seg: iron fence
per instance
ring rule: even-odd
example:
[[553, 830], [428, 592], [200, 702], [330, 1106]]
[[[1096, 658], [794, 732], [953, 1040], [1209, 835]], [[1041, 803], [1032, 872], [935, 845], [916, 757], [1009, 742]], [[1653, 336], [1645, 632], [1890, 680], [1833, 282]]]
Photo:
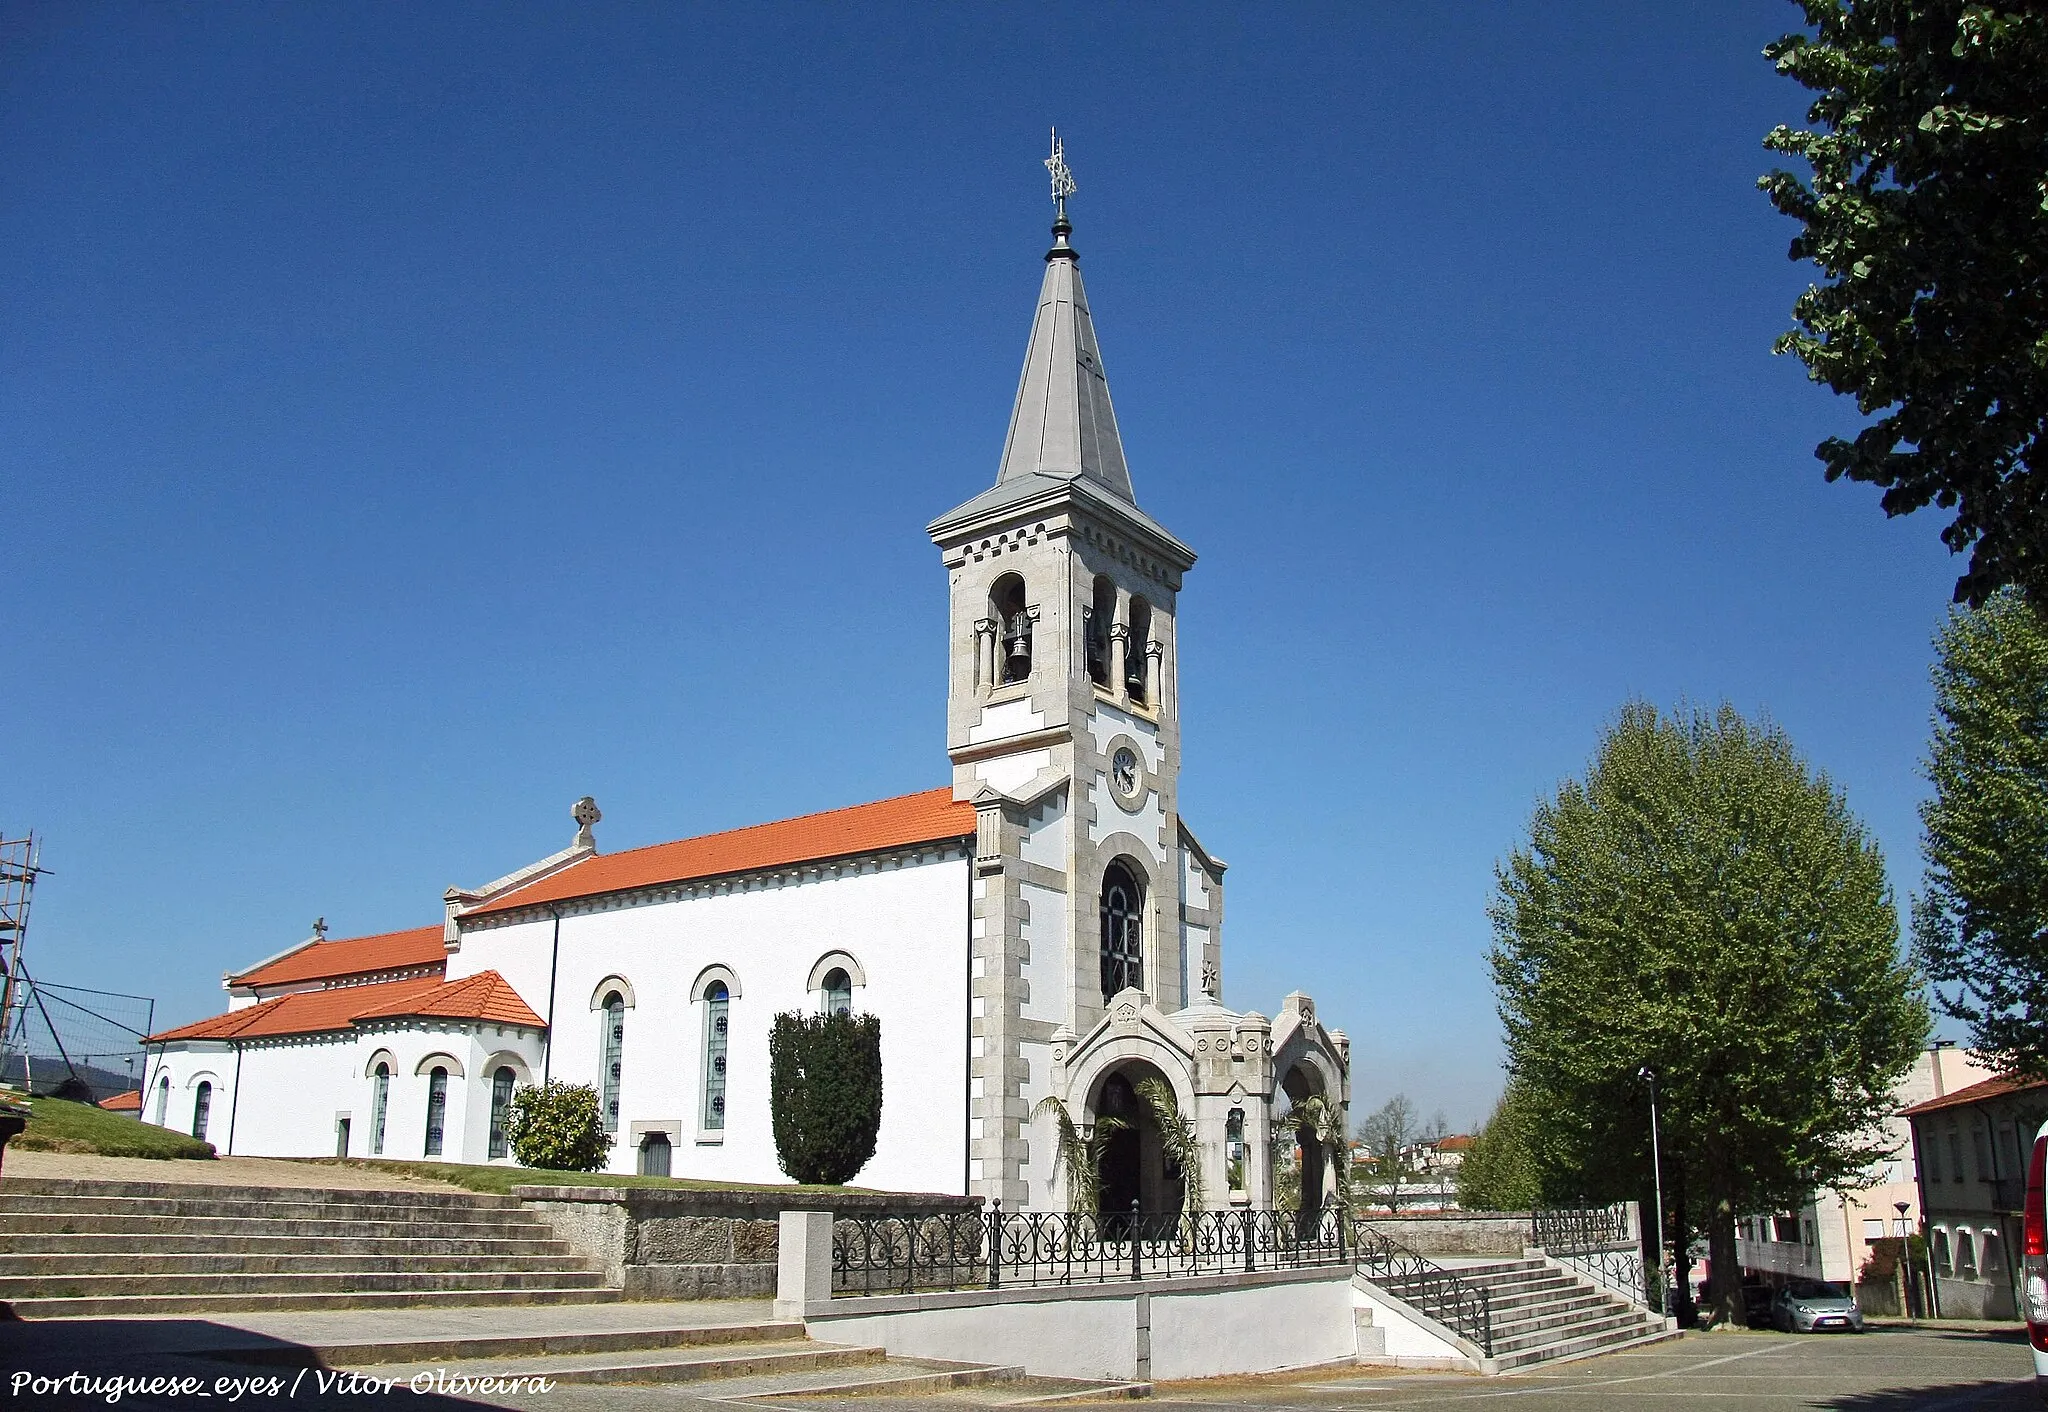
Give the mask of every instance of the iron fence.
[[833, 1295], [838, 1296], [1103, 1282], [1349, 1263], [1351, 1238], [1345, 1221], [1335, 1209], [1307, 1215], [1267, 1210], [1240, 1210], [1187, 1213], [1120, 1213], [1003, 1212], [998, 1202], [985, 1212], [839, 1218], [833, 1225]]
[[1542, 1210], [1532, 1213], [1531, 1244], [1571, 1270], [1645, 1308], [1661, 1308], [1658, 1272], [1646, 1265], [1640, 1245], [1641, 1238], [1635, 1203], [1619, 1203], [1605, 1208]]
[[1490, 1296], [1486, 1288], [1430, 1261], [1365, 1222], [1354, 1222], [1354, 1250], [1359, 1271], [1391, 1294], [1437, 1320], [1480, 1348], [1485, 1357], [1494, 1354]]

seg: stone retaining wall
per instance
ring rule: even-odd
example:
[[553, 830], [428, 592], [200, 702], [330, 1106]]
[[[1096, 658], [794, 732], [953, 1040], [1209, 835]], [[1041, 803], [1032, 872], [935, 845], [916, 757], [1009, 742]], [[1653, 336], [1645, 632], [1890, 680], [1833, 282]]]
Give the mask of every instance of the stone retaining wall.
[[923, 1215], [978, 1209], [981, 1198], [924, 1193], [837, 1192], [620, 1187], [521, 1185], [511, 1193], [549, 1225], [555, 1236], [604, 1266], [607, 1283], [622, 1289], [628, 1299], [772, 1297], [775, 1293], [780, 1213], [785, 1209], [827, 1210], [839, 1215]]
[[1365, 1223], [1413, 1251], [1426, 1257], [1435, 1255], [1521, 1257], [1531, 1237], [1531, 1214], [1451, 1211], [1390, 1215], [1368, 1215]]

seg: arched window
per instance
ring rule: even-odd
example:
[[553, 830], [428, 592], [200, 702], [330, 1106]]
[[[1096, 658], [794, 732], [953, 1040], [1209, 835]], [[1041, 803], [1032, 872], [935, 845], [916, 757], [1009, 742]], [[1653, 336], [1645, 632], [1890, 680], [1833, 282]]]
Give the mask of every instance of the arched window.
[[2004, 1269], [1999, 1239], [1994, 1232], [1986, 1231], [1981, 1234], [1980, 1253], [1980, 1267], [1982, 1275], [1987, 1278], [2002, 1273]]
[[1116, 619], [1117, 596], [1114, 584], [1105, 574], [1094, 579], [1091, 605], [1084, 610], [1084, 645], [1086, 666], [1089, 677], [1097, 686], [1110, 686], [1110, 644], [1109, 629]]
[[161, 1077], [157, 1090], [154, 1125], [161, 1127], [166, 1126], [168, 1105], [171, 1084], [168, 1075]]
[[603, 1020], [601, 1067], [601, 1102], [604, 1126], [607, 1132], [617, 1132], [619, 1124], [624, 1013], [625, 1003], [621, 995], [615, 992], [606, 996], [602, 1006]]
[[1130, 603], [1129, 635], [1126, 654], [1125, 670], [1127, 695], [1133, 702], [1144, 704], [1149, 701], [1147, 688], [1148, 658], [1145, 649], [1151, 635], [1151, 609], [1146, 600], [1135, 596]]
[[1952, 1273], [1948, 1236], [1945, 1230], [1937, 1228], [1933, 1231], [1933, 1258], [1936, 1275], [1947, 1276]]
[[701, 1124], [704, 1129], [722, 1131], [725, 1124], [730, 996], [724, 981], [713, 980], [704, 989], [705, 1018], [703, 1102]]
[[1101, 936], [1101, 988], [1105, 1002], [1121, 990], [1143, 987], [1142, 940], [1143, 889], [1124, 862], [1112, 862], [1105, 873], [1100, 900]]
[[1975, 1280], [1978, 1274], [1973, 1234], [1967, 1230], [1957, 1231], [1956, 1240], [1956, 1272], [1959, 1277], [1966, 1280]]
[[833, 967], [824, 977], [821, 989], [823, 1014], [850, 1014], [852, 1007], [852, 981], [848, 972], [842, 967]]
[[511, 1067], [499, 1067], [493, 1075], [487, 1154], [488, 1159], [499, 1159], [508, 1155], [507, 1125], [516, 1076]]
[[424, 1156], [442, 1156], [444, 1144], [444, 1131], [447, 1100], [448, 1070], [437, 1065], [430, 1073], [428, 1095]]
[[644, 1137], [639, 1150], [638, 1175], [666, 1177], [671, 1174], [671, 1143], [666, 1134], [658, 1131], [649, 1133]]
[[201, 1081], [196, 1088], [193, 1120], [191, 1134], [196, 1139], [205, 1140], [209, 1123], [212, 1094], [212, 1084], [207, 1081]]
[[370, 1149], [372, 1155], [381, 1155], [384, 1151], [391, 1071], [389, 1064], [380, 1062], [376, 1068], [373, 1080], [373, 1095]]
[[1232, 1108], [1226, 1116], [1226, 1171], [1227, 1185], [1231, 1191], [1243, 1191], [1248, 1189], [1246, 1166], [1245, 1114], [1242, 1108]]
[[1028, 680], [1032, 667], [1032, 623], [1027, 603], [1024, 581], [1017, 574], [1005, 574], [992, 585], [990, 601], [991, 615], [996, 623], [997, 640], [996, 644], [997, 660], [995, 678], [998, 683], [1006, 684]]

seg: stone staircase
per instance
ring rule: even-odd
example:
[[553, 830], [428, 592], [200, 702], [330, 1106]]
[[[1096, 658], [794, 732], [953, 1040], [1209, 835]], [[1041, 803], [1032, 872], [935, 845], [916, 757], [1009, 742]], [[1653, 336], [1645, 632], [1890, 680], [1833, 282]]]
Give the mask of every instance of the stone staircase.
[[170, 1320], [111, 1325], [99, 1320], [49, 1320], [0, 1326], [0, 1363], [29, 1373], [60, 1376], [87, 1357], [96, 1371], [240, 1379], [280, 1377], [296, 1406], [350, 1408], [362, 1405], [364, 1395], [396, 1389], [442, 1394], [435, 1406], [477, 1405], [465, 1399], [515, 1393], [531, 1398], [562, 1386], [688, 1384], [692, 1401], [733, 1403], [798, 1396], [954, 1396], [997, 1407], [1079, 1396], [1094, 1398], [1145, 1396], [1150, 1385], [1030, 1377], [1019, 1367], [888, 1356], [882, 1348], [823, 1344], [807, 1338], [802, 1323], [761, 1319], [706, 1323], [687, 1304], [614, 1306], [620, 1311], [655, 1308], [667, 1319], [638, 1327], [630, 1317], [609, 1328], [590, 1318], [548, 1320], [535, 1310], [505, 1315], [503, 1328], [449, 1328], [450, 1317], [421, 1316], [421, 1322], [441, 1329], [399, 1330], [387, 1316], [346, 1314], [250, 1315], [245, 1322]]
[[[1489, 1371], [1508, 1372], [1542, 1363], [1560, 1361], [1615, 1349], [1623, 1345], [1676, 1337], [1660, 1316], [1540, 1258], [1494, 1260], [1445, 1260], [1441, 1263], [1467, 1282], [1482, 1287], [1488, 1294], [1493, 1340]], [[1384, 1286], [1399, 1298], [1402, 1294], [1399, 1281]]]
[[597, 1266], [576, 1255], [514, 1199], [458, 1192], [340, 1190], [9, 1178], [0, 1189], [0, 1298], [24, 1318], [235, 1311], [601, 1302], [620, 1299]]

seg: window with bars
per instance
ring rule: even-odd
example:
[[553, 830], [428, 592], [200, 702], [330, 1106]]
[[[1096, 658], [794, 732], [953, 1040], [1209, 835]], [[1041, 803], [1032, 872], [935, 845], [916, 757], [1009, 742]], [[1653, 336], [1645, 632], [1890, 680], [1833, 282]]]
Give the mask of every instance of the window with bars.
[[447, 1101], [448, 1070], [437, 1066], [430, 1072], [426, 1121], [424, 1156], [442, 1156], [444, 1144], [444, 1130]]
[[601, 1063], [601, 1100], [605, 1130], [616, 1133], [619, 1126], [624, 1014], [624, 998], [615, 992], [606, 997], [603, 1003], [604, 1024]]
[[213, 1085], [209, 1082], [203, 1081], [196, 1088], [192, 1136], [196, 1139], [205, 1140], [209, 1123]]
[[372, 1155], [381, 1155], [384, 1150], [391, 1070], [388, 1065], [380, 1062], [376, 1068], [373, 1080], [373, 1096], [370, 1150]]
[[489, 1159], [499, 1159], [508, 1155], [507, 1123], [516, 1076], [510, 1067], [499, 1067], [493, 1076], [487, 1155]]
[[705, 1013], [705, 1031], [702, 1127], [709, 1131], [722, 1131], [725, 1125], [727, 1081], [730, 995], [723, 981], [714, 980], [704, 989]]

